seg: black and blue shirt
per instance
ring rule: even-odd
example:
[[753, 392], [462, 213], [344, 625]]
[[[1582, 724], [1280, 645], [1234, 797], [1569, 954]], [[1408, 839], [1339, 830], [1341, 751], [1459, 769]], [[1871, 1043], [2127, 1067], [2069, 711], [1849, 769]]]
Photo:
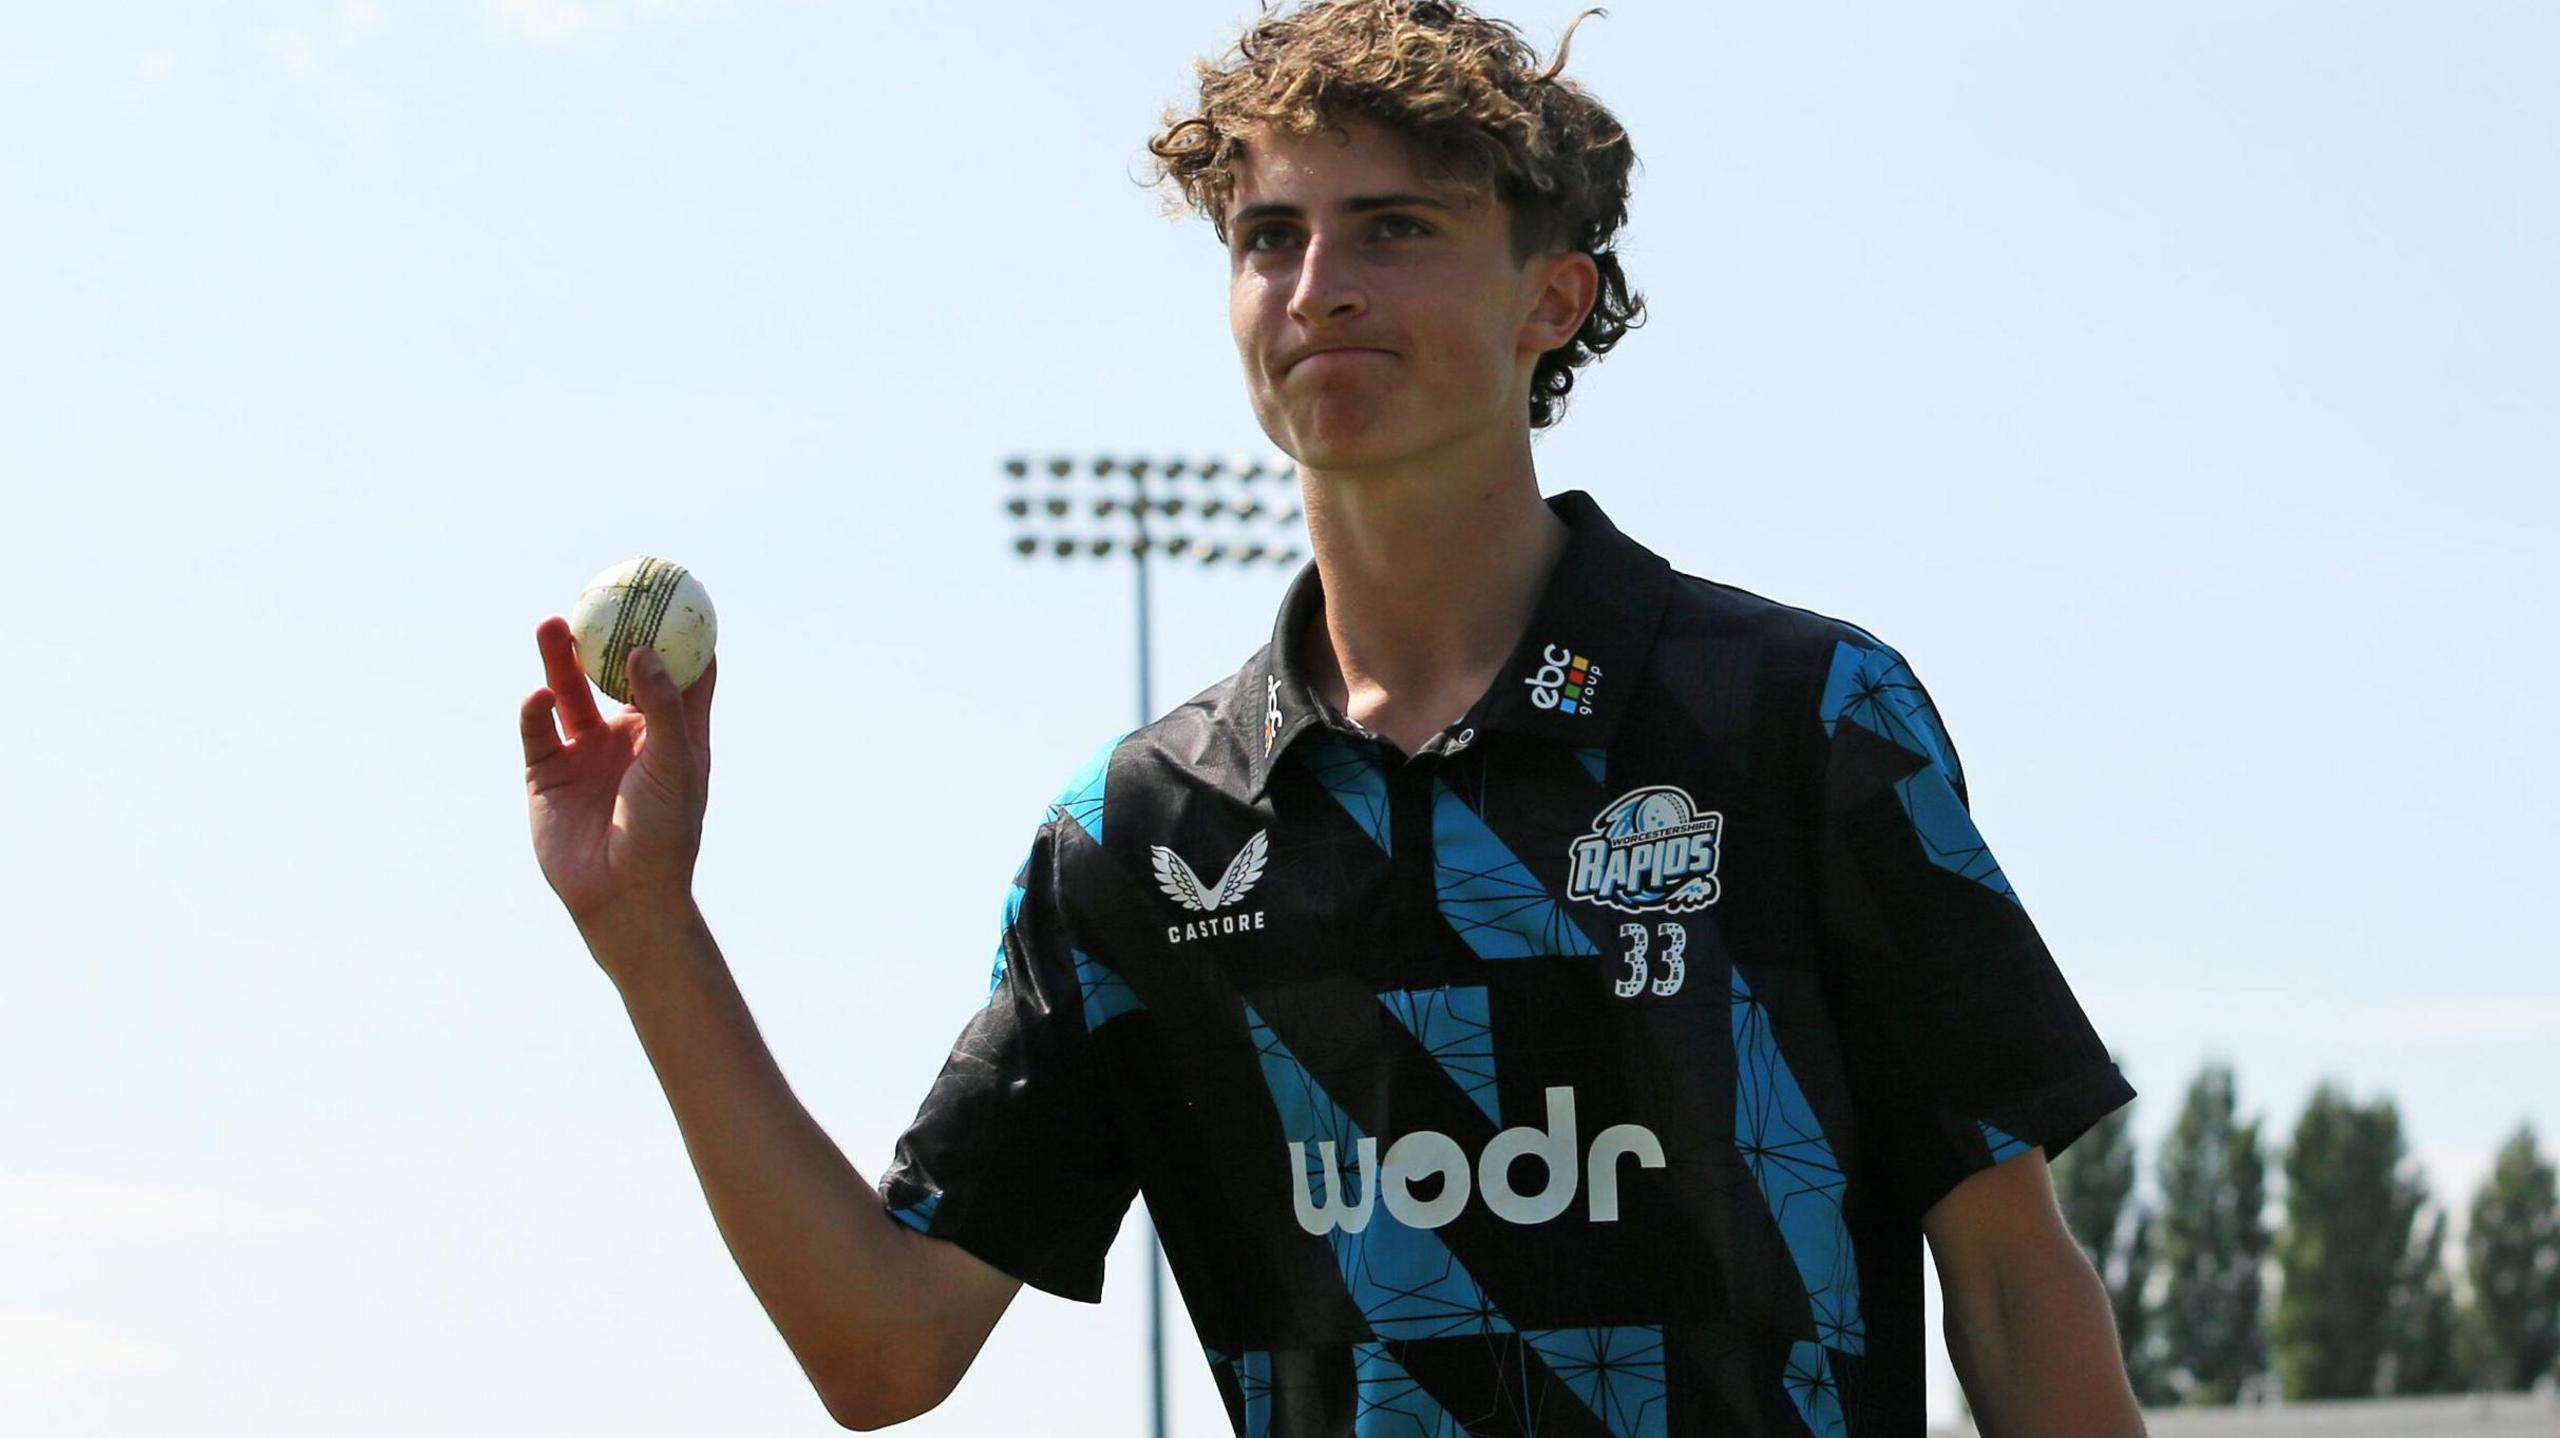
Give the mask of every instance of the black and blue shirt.
[[1312, 565], [1290, 589], [1271, 643], [1234, 676], [1097, 754], [1052, 807], [1008, 896], [990, 1000], [967, 1025], [880, 1185], [896, 1217], [1044, 1290], [1091, 1301], [1127, 1203], [1142, 1191], [1238, 1432], [1251, 1438], [1919, 1434], [1925, 1425], [1921, 1215], [1966, 1176], [2038, 1146], [2053, 1155], [2131, 1096], [1971, 819], [1959, 759], [1927, 694], [1901, 655], [1859, 628], [1673, 571], [1575, 493], [1551, 502], [1573, 535], [1504, 678], [1458, 722], [1410, 757], [1333, 712], [1312, 692], [1296, 654], [1323, 601]]

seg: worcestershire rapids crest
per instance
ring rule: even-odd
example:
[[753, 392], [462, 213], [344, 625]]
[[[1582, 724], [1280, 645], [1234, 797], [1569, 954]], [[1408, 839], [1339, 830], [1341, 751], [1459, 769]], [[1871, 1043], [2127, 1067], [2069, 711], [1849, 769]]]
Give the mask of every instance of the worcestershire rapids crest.
[[1592, 833], [1571, 843], [1568, 897], [1629, 912], [1664, 911], [1687, 914], [1717, 901], [1720, 887], [1715, 872], [1720, 858], [1721, 813], [1699, 812], [1692, 798], [1680, 787], [1663, 785], [1636, 789], [1613, 801], [1594, 818]]

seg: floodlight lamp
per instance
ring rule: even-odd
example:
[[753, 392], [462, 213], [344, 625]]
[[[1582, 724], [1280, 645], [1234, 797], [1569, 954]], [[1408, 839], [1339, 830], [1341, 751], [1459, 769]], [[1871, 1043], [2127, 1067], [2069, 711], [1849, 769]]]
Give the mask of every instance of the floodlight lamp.
[[1106, 537], [1090, 541], [1089, 548], [1090, 554], [1097, 558], [1102, 558], [1110, 555], [1114, 547], [1114, 541]]
[[1097, 455], [1091, 461], [1090, 468], [1092, 476], [1096, 478], [1107, 477], [1115, 471], [1118, 462], [1112, 457], [1107, 455]]
[[1018, 495], [1008, 499], [1005, 503], [1004, 507], [1007, 513], [1016, 518], [1026, 517], [1029, 512], [1029, 502], [1024, 498]]
[[1189, 536], [1176, 534], [1164, 542], [1165, 553], [1179, 556], [1188, 551], [1192, 545]]
[[1052, 517], [1064, 517], [1070, 510], [1070, 503], [1065, 497], [1052, 497], [1045, 502], [1045, 508]]
[[1025, 478], [1029, 470], [1029, 462], [1019, 455], [1004, 460], [1002, 466], [1005, 473], [1010, 477], [1017, 480]]
[[1037, 540], [1031, 536], [1026, 535], [1015, 538], [1014, 547], [1017, 554], [1024, 557], [1031, 557], [1037, 550]]
[[1053, 541], [1053, 551], [1059, 559], [1073, 556], [1078, 548], [1077, 543], [1073, 538], [1061, 537]]
[[1116, 513], [1122, 502], [1113, 497], [1106, 496], [1093, 501], [1093, 513], [1098, 517], [1108, 517]]

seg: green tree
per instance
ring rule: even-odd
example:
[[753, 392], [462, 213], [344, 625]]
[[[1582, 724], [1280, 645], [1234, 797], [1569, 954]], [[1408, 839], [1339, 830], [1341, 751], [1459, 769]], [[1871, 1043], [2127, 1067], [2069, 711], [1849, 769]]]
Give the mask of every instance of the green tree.
[[2158, 1322], [2165, 1385], [2189, 1404], [2235, 1403], [2244, 1386], [2266, 1371], [2267, 1345], [2263, 1306], [2263, 1269], [2270, 1242], [2264, 1214], [2266, 1165], [2258, 1120], [2238, 1123], [2235, 1078], [2228, 1064], [2208, 1064], [2191, 1083], [2179, 1116], [2159, 1155], [2161, 1261], [2167, 1273]]
[[2181, 1396], [2171, 1379], [2165, 1335], [2160, 1320], [2161, 1305], [2156, 1293], [2161, 1271], [2162, 1226], [2158, 1212], [2148, 1205], [2136, 1206], [2123, 1254], [2121, 1283], [2110, 1280], [2110, 1304], [2117, 1323], [2129, 1381], [2139, 1403], [2148, 1407], [2174, 1404]]
[[2414, 1231], [2419, 1211], [2427, 1210], [2428, 1221], [2404, 1254], [2392, 1287], [2385, 1352], [2377, 1387], [2380, 1392], [2401, 1396], [2463, 1392], [2467, 1384], [2456, 1350], [2456, 1311], [2445, 1249], [2447, 1215], [2430, 1203], [2424, 1181], [2413, 1174], [2403, 1179], [2400, 1200]]
[[2560, 1366], [2560, 1199], [2553, 1166], [2539, 1154], [2533, 1128], [2527, 1123], [2500, 1149], [2491, 1171], [2472, 1198], [2465, 1248], [2466, 1265], [2478, 1315], [2476, 1342], [2485, 1384], [2496, 1389], [2525, 1389]]
[[2500, 1363], [2487, 1319], [2475, 1291], [2468, 1300], [2459, 1304], [2456, 1311], [2454, 1341], [2456, 1367], [2470, 1391], [2479, 1391], [2496, 1387]]
[[2325, 1080], [2307, 1103], [2283, 1162], [2288, 1189], [2286, 1220], [2275, 1247], [2284, 1282], [2273, 1325], [2277, 1365], [2288, 1399], [2364, 1397], [2376, 1393], [2387, 1376], [2384, 1356], [2397, 1353], [2395, 1323], [2415, 1306], [2400, 1297], [2412, 1278], [2416, 1220], [2424, 1199], [2423, 1187], [2399, 1172], [2406, 1153], [2396, 1106], [2388, 1097], [2362, 1107]]
[[2066, 1223], [2106, 1288], [2128, 1375], [2138, 1399], [2147, 1405], [2173, 1401], [2175, 1393], [2166, 1386], [2148, 1292], [2158, 1260], [2158, 1222], [2150, 1208], [2134, 1198], [2138, 1154], [2131, 1135], [2132, 1104], [2128, 1104], [2101, 1119], [2053, 1164], [2054, 1183]]

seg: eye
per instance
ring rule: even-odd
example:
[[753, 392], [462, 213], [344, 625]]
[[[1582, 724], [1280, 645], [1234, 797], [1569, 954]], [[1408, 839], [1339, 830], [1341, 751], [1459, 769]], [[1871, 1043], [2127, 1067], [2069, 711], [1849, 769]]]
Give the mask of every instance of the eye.
[[1379, 221], [1379, 227], [1382, 233], [1389, 231], [1391, 227], [1401, 227], [1403, 233], [1418, 235], [1429, 234], [1429, 228], [1414, 217], [1402, 214], [1389, 214], [1381, 217]]
[[1265, 224], [1250, 231], [1241, 238], [1240, 248], [1247, 253], [1266, 251], [1274, 247], [1264, 242], [1275, 237], [1285, 238], [1289, 232], [1289, 227], [1279, 224]]

